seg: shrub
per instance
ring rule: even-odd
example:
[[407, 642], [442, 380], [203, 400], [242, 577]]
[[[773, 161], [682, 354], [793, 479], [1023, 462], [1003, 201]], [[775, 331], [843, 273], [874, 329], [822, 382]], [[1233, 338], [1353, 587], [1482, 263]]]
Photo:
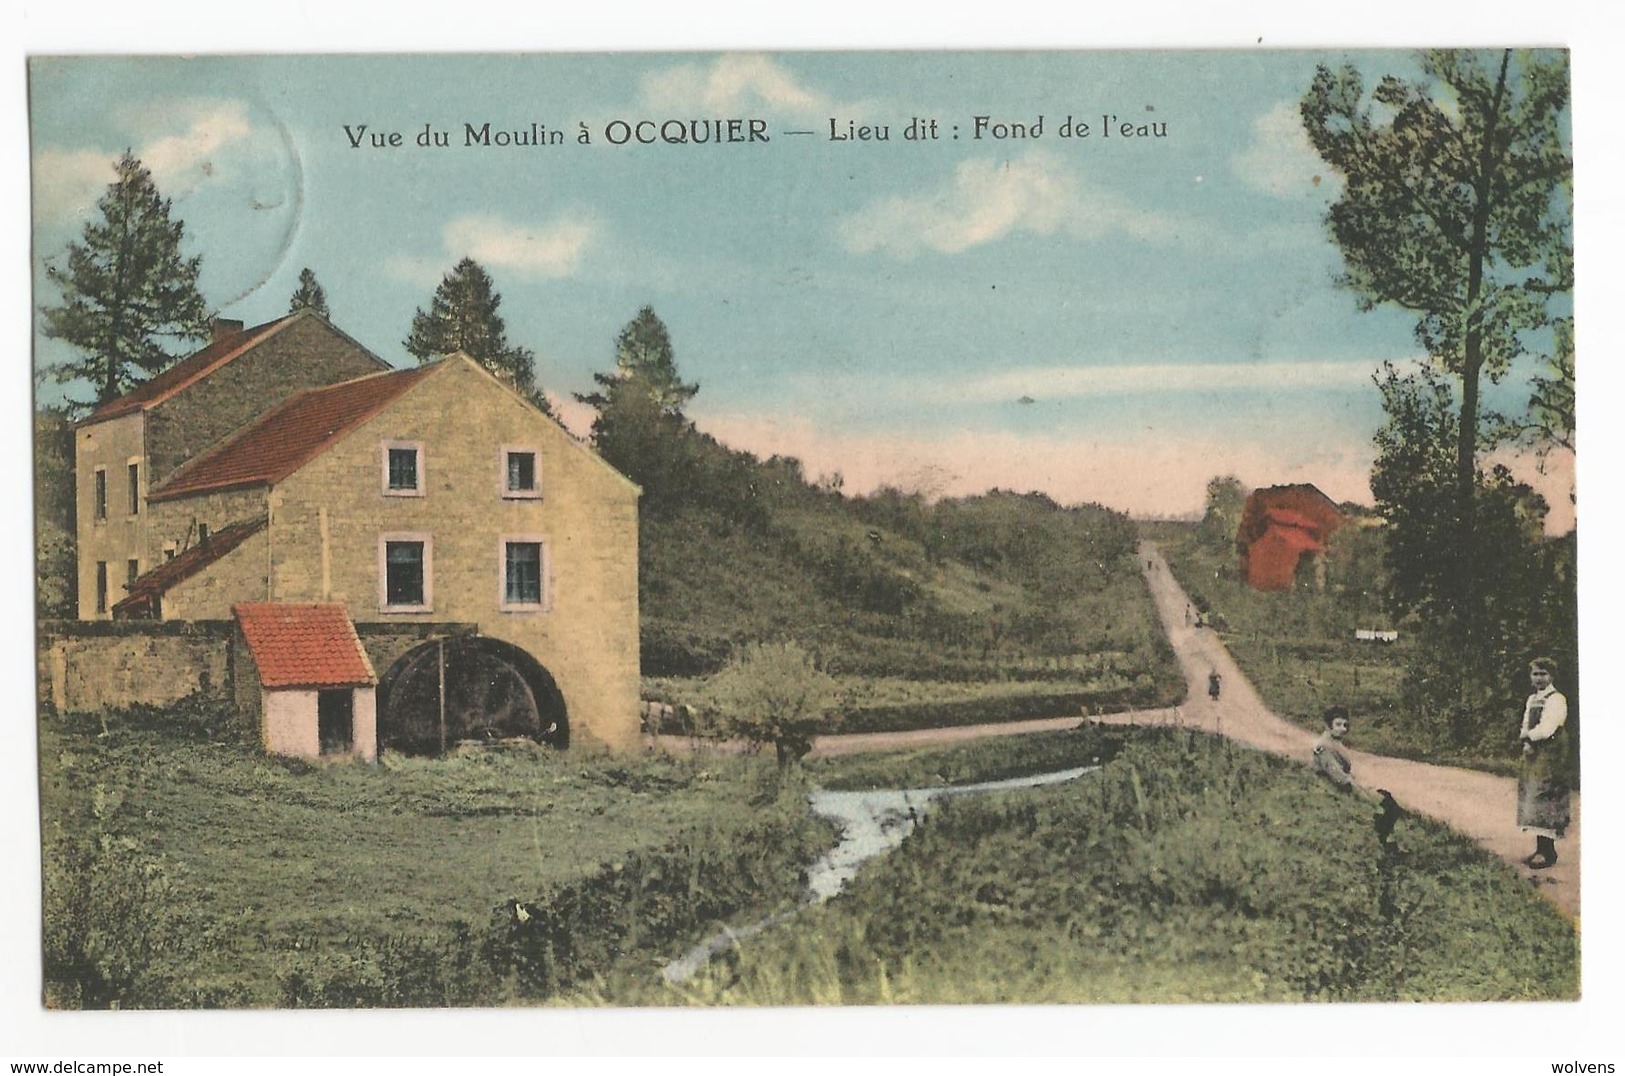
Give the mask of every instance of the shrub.
[[773, 644], [752, 643], [730, 665], [710, 681], [705, 690], [711, 705], [725, 717], [725, 731], [758, 744], [773, 744], [781, 772], [806, 755], [816, 734], [826, 730], [824, 716], [837, 699], [837, 681], [819, 669], [811, 655], [793, 642]]
[[181, 1004], [183, 992], [165, 970], [193, 941], [177, 910], [181, 894], [172, 868], [163, 858], [150, 855], [132, 838], [114, 836], [101, 823], [107, 808], [105, 790], [97, 787], [97, 829], [88, 837], [72, 839], [53, 826], [43, 841], [43, 965], [46, 1001], [50, 1007], [78, 1009], [161, 1008]]

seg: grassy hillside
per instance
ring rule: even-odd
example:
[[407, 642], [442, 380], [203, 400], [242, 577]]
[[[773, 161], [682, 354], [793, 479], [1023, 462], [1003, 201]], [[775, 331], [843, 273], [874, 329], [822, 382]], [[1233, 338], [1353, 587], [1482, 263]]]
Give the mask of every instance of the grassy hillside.
[[[815, 652], [823, 668], [847, 681], [851, 700], [844, 710], [853, 721], [860, 710], [979, 697], [1051, 699], [1050, 705], [1006, 703], [991, 717], [1073, 712], [1091, 702], [1106, 708], [1171, 703], [1183, 688], [1133, 556], [1136, 532], [1126, 517], [1096, 506], [1065, 508], [1042, 496], [999, 493], [933, 502], [888, 490], [862, 498], [807, 482], [793, 459], [757, 460], [695, 435], [704, 447], [690, 473], [699, 474], [685, 498], [668, 498], [642, 521], [640, 556], [645, 692], [669, 702], [690, 701], [701, 678], [718, 670], [743, 642], [793, 639]], [[929, 722], [923, 711], [885, 719], [891, 725]], [[967, 692], [966, 685], [1025, 685]]]

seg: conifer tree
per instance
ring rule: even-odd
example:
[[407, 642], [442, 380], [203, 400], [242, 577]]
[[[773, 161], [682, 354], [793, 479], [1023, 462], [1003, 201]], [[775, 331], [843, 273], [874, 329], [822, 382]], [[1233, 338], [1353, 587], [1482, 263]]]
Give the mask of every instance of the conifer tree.
[[44, 333], [51, 338], [64, 340], [83, 354], [81, 358], [55, 364], [50, 371], [60, 383], [83, 379], [94, 385], [96, 405], [111, 400], [174, 362], [176, 357], [159, 344], [160, 337], [197, 341], [207, 335], [208, 310], [197, 286], [201, 257], [182, 257], [183, 222], [171, 219], [171, 201], [159, 193], [147, 168], [127, 149], [115, 165], [117, 177], [97, 204], [100, 218], [86, 225], [81, 240], [68, 243], [65, 262], [46, 265], [47, 278], [61, 290], [61, 304], [43, 308]]
[[695, 445], [690, 424], [681, 409], [698, 391], [698, 386], [684, 383], [677, 374], [674, 351], [667, 328], [651, 307], [645, 305], [617, 336], [615, 366], [610, 372], [593, 374], [598, 390], [576, 398], [598, 409], [592, 432], [593, 447], [610, 463], [643, 487], [645, 510], [657, 517], [673, 499], [692, 492]]
[[552, 414], [544, 393], [535, 383], [535, 356], [531, 350], [508, 343], [504, 320], [498, 312], [502, 300], [487, 272], [474, 259], [465, 257], [444, 277], [432, 297], [429, 311], [419, 308], [414, 315], [409, 336], [402, 346], [422, 363], [461, 350], [510, 383], [542, 411]]
[[312, 269], [306, 267], [301, 270], [298, 286], [290, 299], [289, 314], [308, 309], [325, 320], [330, 320], [330, 312], [324, 290]]
[[699, 385], [684, 383], [677, 374], [674, 351], [667, 328], [651, 307], [645, 304], [620, 333], [616, 342], [616, 372], [611, 375], [594, 375], [599, 384], [608, 388], [614, 380], [631, 380], [663, 413], [680, 414], [683, 406], [697, 393]]

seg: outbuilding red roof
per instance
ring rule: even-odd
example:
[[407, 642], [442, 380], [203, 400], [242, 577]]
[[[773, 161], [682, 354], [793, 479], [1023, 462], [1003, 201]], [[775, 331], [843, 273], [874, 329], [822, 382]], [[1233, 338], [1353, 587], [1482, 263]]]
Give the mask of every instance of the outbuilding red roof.
[[373, 416], [436, 369], [437, 364], [412, 369], [375, 374], [331, 386], [301, 391], [270, 411], [214, 451], [199, 457], [181, 468], [148, 497], [157, 503], [200, 492], [277, 483]]
[[263, 688], [337, 688], [375, 685], [376, 675], [342, 603], [298, 603], [252, 602], [233, 605], [233, 612], [250, 649]]
[[233, 333], [226, 333], [201, 350], [176, 363], [123, 395], [109, 401], [94, 411], [80, 425], [95, 423], [158, 404], [225, 364], [278, 331], [298, 315], [288, 315], [273, 321]]

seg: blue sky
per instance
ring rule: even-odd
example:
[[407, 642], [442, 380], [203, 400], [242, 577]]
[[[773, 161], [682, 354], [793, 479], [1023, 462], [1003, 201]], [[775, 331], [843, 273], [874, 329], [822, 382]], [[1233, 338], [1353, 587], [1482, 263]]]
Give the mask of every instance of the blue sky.
[[[614, 335], [644, 303], [670, 326], [682, 374], [702, 385], [689, 413], [702, 428], [743, 449], [799, 455], [811, 476], [839, 471], [852, 491], [887, 483], [934, 493], [969, 493], [997, 485], [1151, 514], [1197, 511], [1207, 476], [1231, 471], [1250, 484], [1313, 480], [1334, 497], [1362, 500], [1380, 410], [1370, 377], [1382, 361], [1416, 361], [1410, 318], [1396, 311], [1363, 312], [1335, 282], [1340, 262], [1321, 221], [1338, 185], [1304, 140], [1295, 109], [1319, 62], [1354, 61], [1370, 75], [1413, 70], [1409, 52], [738, 53], [34, 59], [30, 71], [37, 289], [50, 302], [40, 267], [83, 228], [122, 148], [135, 149], [186, 222], [189, 251], [203, 254], [202, 292], [221, 315], [257, 322], [283, 314], [301, 267], [316, 269], [340, 326], [393, 364], [411, 364], [400, 343], [444, 272], [466, 254], [485, 264], [502, 294], [510, 338], [537, 351], [539, 379], [577, 430], [591, 419], [571, 398], [612, 362]], [[613, 145], [605, 136], [614, 120], [760, 119], [768, 143]], [[498, 130], [558, 129], [563, 146], [466, 147], [468, 122]], [[1038, 138], [974, 139], [975, 117], [1044, 127]], [[830, 122], [889, 128], [889, 141], [831, 141]], [[1164, 129], [1165, 137], [1102, 137], [1101, 116]], [[368, 134], [400, 132], [400, 149], [350, 146], [361, 124]], [[912, 118], [937, 119], [936, 141], [903, 138]], [[416, 147], [425, 124], [449, 136], [449, 149]], [[1067, 118], [1091, 125], [1089, 138], [1061, 138]], [[57, 342], [36, 340], [39, 361], [64, 357]], [[1500, 399], [1523, 397], [1521, 369]]]

